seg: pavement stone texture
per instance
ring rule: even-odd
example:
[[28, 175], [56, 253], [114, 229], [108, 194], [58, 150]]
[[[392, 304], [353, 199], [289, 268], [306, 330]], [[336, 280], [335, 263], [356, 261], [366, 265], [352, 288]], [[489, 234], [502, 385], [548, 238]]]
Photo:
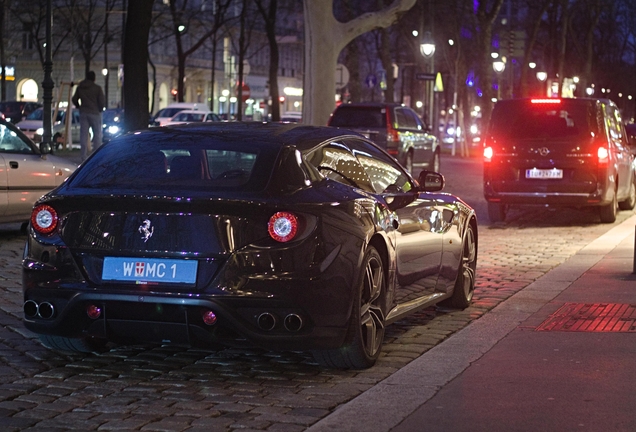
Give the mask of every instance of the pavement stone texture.
[[171, 346], [149, 345], [117, 347], [103, 354], [71, 355], [60, 354], [42, 346], [35, 335], [22, 327], [21, 260], [25, 237], [15, 225], [0, 227], [0, 431], [62, 431], [73, 430], [170, 432], [175, 431], [258, 431], [293, 432], [305, 430], [341, 406], [377, 384], [566, 260], [595, 239], [634, 214], [631, 210], [620, 212], [615, 224], [600, 224], [596, 213], [590, 210], [569, 210], [527, 209], [512, 211], [505, 223], [480, 226], [477, 283], [473, 305], [464, 311], [430, 308], [417, 313], [388, 327], [381, 357], [375, 367], [362, 371], [327, 370], [316, 365], [310, 355], [300, 352], [269, 352], [258, 349], [222, 349], [210, 351]]

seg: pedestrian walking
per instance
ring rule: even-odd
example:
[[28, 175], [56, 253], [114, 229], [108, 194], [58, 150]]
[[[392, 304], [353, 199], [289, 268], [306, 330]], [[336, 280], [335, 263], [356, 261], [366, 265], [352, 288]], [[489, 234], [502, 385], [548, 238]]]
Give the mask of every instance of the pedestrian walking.
[[[94, 71], [89, 71], [86, 76], [86, 79], [80, 82], [72, 98], [72, 102], [80, 110], [80, 135], [81, 157], [82, 162], [91, 154], [93, 150], [100, 146], [102, 142], [102, 114], [105, 103], [105, 99], [103, 91], [99, 85], [95, 83], [96, 76]], [[93, 137], [92, 147], [89, 137], [89, 129], [92, 129]]]

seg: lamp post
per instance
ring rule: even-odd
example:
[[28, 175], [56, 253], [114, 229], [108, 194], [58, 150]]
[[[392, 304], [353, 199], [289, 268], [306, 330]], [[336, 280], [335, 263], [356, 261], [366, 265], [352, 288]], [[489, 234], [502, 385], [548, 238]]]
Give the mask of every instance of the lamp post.
[[[435, 45], [430, 32], [425, 32], [422, 42], [420, 45], [420, 53], [425, 58], [427, 67], [427, 73], [434, 73], [434, 61]], [[426, 116], [428, 126], [433, 128], [434, 124], [434, 119], [433, 115], [434, 107], [434, 80], [427, 80], [426, 85], [427, 115]]]
[[497, 100], [501, 99], [500, 78], [501, 75], [504, 71], [506, 66], [505, 61], [501, 60], [495, 60], [493, 63], [493, 70], [496, 72], [497, 76]]
[[540, 86], [542, 95], [540, 96], [546, 96], [547, 92], [545, 91], [545, 87], [543, 83], [547, 80], [547, 73], [544, 71], [538, 71], [536, 74], [537, 79], [541, 82]]

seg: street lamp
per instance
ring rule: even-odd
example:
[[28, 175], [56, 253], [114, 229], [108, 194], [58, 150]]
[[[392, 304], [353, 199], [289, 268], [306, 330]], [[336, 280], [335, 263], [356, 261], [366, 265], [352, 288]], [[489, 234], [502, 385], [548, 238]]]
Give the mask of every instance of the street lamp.
[[[434, 60], [433, 56], [435, 52], [435, 44], [430, 32], [426, 31], [420, 45], [420, 51], [422, 55], [426, 60], [427, 68], [427, 72], [434, 73]], [[428, 107], [427, 123], [430, 128], [434, 128], [434, 118], [433, 114], [434, 106], [434, 80], [428, 80], [426, 84]]]
[[497, 99], [501, 99], [500, 82], [500, 77], [503, 72], [504, 72], [506, 65], [504, 61], [502, 60], [498, 60], [493, 62], [493, 70], [496, 72], [497, 76]]
[[423, 57], [427, 58], [432, 58], [435, 51], [435, 45], [430, 32], [425, 32], [424, 37], [420, 46], [420, 51]]

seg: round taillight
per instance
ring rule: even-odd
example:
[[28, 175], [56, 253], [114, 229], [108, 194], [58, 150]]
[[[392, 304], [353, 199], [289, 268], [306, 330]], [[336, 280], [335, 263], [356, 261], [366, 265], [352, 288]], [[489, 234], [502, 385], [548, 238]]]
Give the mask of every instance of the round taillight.
[[216, 315], [213, 311], [209, 310], [204, 312], [203, 311], [202, 319], [203, 317], [203, 322], [207, 325], [214, 325], [217, 321], [217, 317]]
[[86, 310], [88, 317], [92, 319], [96, 319], [100, 317], [102, 311], [100, 307], [92, 304], [87, 306]]
[[609, 152], [607, 148], [602, 146], [598, 148], [597, 154], [599, 162], [607, 162], [609, 158]]
[[42, 234], [47, 234], [53, 231], [57, 227], [58, 223], [58, 216], [56, 211], [51, 207], [47, 205], [39, 205], [33, 209], [30, 222], [34, 230]]
[[296, 236], [298, 228], [298, 219], [294, 214], [287, 212], [276, 212], [270, 219], [268, 225], [268, 232], [273, 239], [279, 242], [286, 242], [291, 240]]

